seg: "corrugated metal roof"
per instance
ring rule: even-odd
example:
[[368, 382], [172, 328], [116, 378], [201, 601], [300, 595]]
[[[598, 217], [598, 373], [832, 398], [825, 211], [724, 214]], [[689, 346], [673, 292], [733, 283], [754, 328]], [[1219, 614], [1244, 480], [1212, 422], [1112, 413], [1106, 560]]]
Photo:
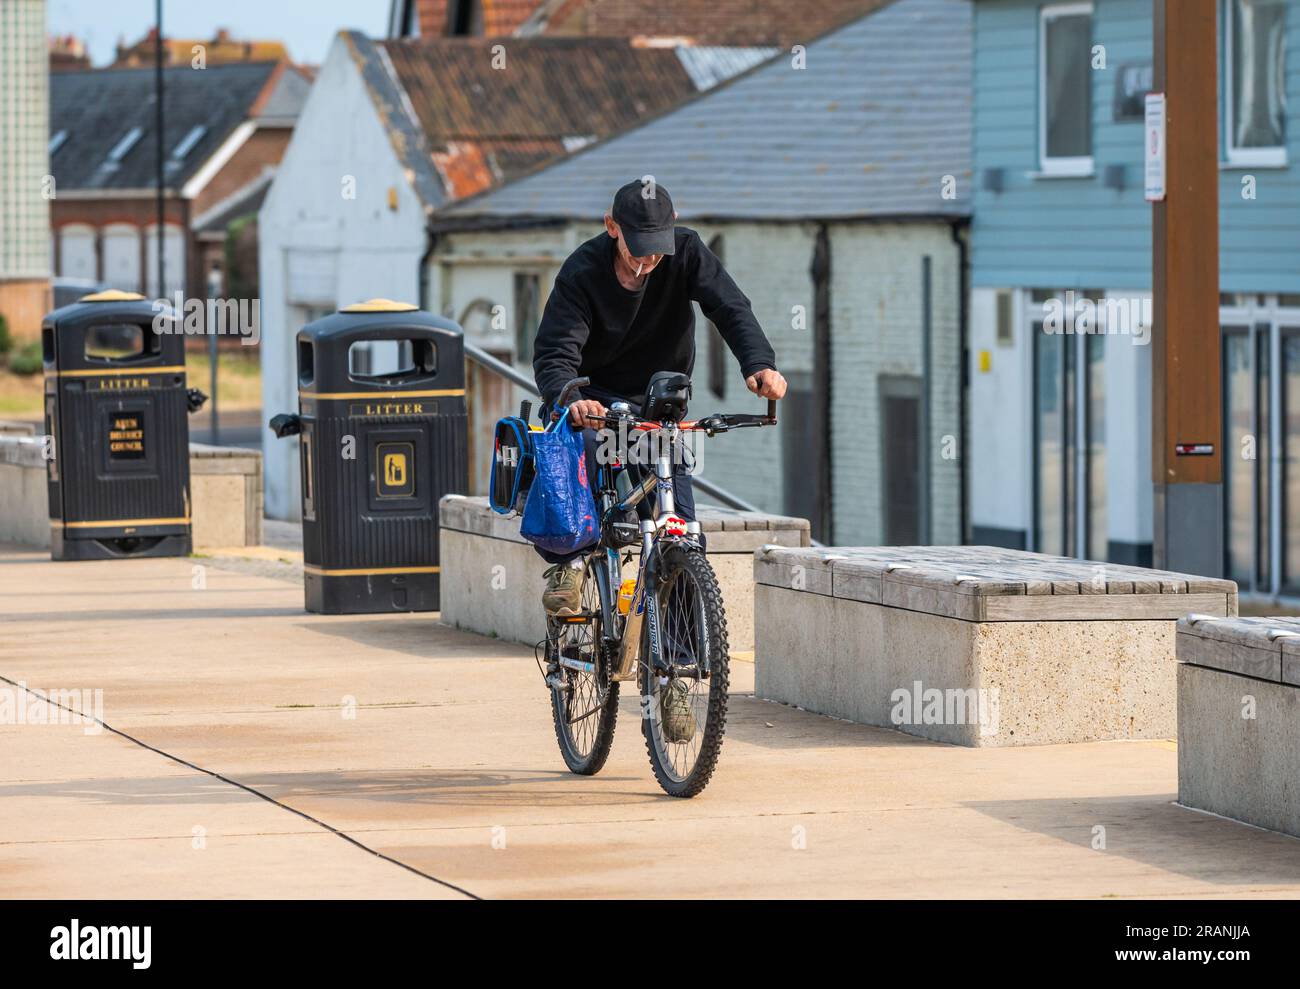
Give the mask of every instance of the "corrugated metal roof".
[[[67, 133], [50, 162], [59, 189], [136, 189], [152, 187], [156, 180], [154, 68], [120, 68], [58, 72], [50, 76], [50, 134]], [[166, 185], [178, 189], [250, 114], [254, 104], [277, 67], [275, 62], [214, 65], [198, 72], [187, 65], [164, 69]], [[191, 140], [183, 158], [172, 158], [172, 152], [201, 127], [201, 138]], [[124, 149], [119, 160], [110, 160], [110, 152]]]
[[[760, 219], [908, 216], [961, 216], [969, 214], [972, 62], [972, 26], [969, 0], [898, 0], [807, 45], [805, 68], [797, 69], [785, 54], [659, 118], [574, 154], [538, 172], [443, 210], [439, 226], [478, 225], [484, 219], [597, 218], [607, 209], [613, 190], [628, 180], [651, 173], [671, 191], [682, 219], [737, 217]], [[955, 179], [957, 199], [944, 198], [945, 175]]]

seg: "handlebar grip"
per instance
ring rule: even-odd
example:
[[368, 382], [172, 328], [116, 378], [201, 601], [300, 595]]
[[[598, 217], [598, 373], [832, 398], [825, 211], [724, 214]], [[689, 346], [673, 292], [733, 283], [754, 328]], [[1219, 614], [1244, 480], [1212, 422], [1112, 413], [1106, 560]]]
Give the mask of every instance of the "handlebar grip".
[[557, 400], [557, 405], [561, 407], [566, 407], [570, 404], [569, 397], [571, 393], [591, 383], [589, 377], [580, 377], [571, 380], [564, 386]]
[[774, 425], [777, 421], [777, 415], [776, 410], [777, 400], [768, 398], [767, 407], [767, 417]]

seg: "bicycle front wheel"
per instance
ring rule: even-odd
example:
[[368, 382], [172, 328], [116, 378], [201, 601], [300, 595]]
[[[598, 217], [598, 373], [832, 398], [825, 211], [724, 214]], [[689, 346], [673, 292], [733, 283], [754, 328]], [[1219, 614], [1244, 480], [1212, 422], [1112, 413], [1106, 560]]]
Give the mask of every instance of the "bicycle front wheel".
[[548, 618], [548, 635], [550, 647], [561, 663], [560, 676], [564, 686], [551, 688], [555, 735], [567, 767], [576, 774], [593, 775], [603, 768], [611, 748], [618, 712], [619, 683], [610, 680], [608, 668], [601, 656], [602, 627], [597, 568], [598, 557], [592, 556], [585, 564], [580, 613], [574, 620]]
[[664, 552], [658, 597], [663, 653], [669, 669], [656, 672], [650, 665], [648, 635], [643, 644], [641, 677], [642, 725], [650, 761], [658, 783], [672, 797], [694, 797], [706, 787], [716, 766], [722, 744], [727, 712], [729, 667], [726, 621], [718, 581], [703, 551], [693, 547], [675, 544]]

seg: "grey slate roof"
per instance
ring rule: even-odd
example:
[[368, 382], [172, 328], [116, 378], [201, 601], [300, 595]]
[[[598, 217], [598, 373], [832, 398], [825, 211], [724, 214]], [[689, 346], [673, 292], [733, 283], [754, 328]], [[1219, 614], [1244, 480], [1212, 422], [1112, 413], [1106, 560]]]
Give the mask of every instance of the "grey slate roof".
[[[50, 136], [67, 133], [50, 160], [58, 190], [151, 188], [156, 182], [154, 68], [104, 69], [52, 73], [50, 77]], [[275, 70], [276, 62], [214, 65], [199, 71], [188, 65], [164, 69], [164, 149], [169, 161], [164, 178], [168, 188], [178, 188], [203, 164], [239, 124], [249, 119], [254, 103]], [[142, 133], [114, 168], [108, 161], [110, 151], [137, 126]], [[172, 152], [196, 126], [207, 127], [202, 136], [181, 159], [170, 164]]]
[[[576, 218], [594, 221], [606, 210], [616, 187], [649, 173], [670, 190], [682, 220], [738, 218], [781, 220], [864, 217], [961, 217], [969, 214], [971, 165], [972, 18], [969, 0], [898, 0], [808, 44], [805, 69], [793, 69], [791, 55], [780, 56], [643, 125], [583, 149], [532, 174], [442, 210], [434, 218], [437, 227], [449, 229]], [[956, 179], [956, 200], [942, 196], [944, 176]]]

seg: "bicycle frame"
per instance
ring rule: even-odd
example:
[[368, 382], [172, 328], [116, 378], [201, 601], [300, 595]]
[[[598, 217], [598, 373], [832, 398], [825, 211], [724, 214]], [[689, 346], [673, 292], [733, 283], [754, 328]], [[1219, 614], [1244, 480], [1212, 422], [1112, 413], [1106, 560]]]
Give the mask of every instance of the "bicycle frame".
[[[600, 541], [589, 556], [604, 551], [604, 565], [596, 569], [602, 632], [601, 655], [618, 655], [609, 673], [612, 681], [635, 680], [641, 655], [642, 627], [646, 626], [650, 654], [647, 660], [655, 670], [664, 670], [658, 595], [649, 591], [654, 585], [663, 546], [686, 542], [699, 549], [701, 529], [698, 520], [687, 521], [684, 527], [668, 533], [660, 523], [675, 515], [675, 495], [671, 453], [678, 448], [683, 432], [699, 430], [709, 435], [737, 427], [776, 424], [775, 402], [769, 399], [767, 415], [717, 415], [686, 423], [634, 421], [635, 430], [657, 432], [663, 439], [652, 470], [621, 500], [615, 483], [619, 473], [629, 469], [625, 459], [598, 468], [596, 497], [600, 528]], [[636, 585], [625, 623], [617, 608], [617, 595], [622, 583], [622, 547], [609, 545], [606, 537], [614, 517], [635, 508], [653, 492], [656, 496], [650, 507], [650, 518], [639, 520], [641, 554], [637, 572]], [[560, 656], [560, 665], [593, 674], [593, 664]], [[708, 676], [707, 659], [703, 657], [694, 675]], [[589, 382], [579, 378], [565, 387], [565, 397], [571, 388]], [[607, 423], [618, 419], [605, 417]]]
[[[690, 542], [698, 547], [699, 522], [687, 522], [684, 535], [663, 533], [659, 521], [675, 513], [675, 494], [671, 458], [665, 453], [656, 458], [654, 469], [623, 498], [618, 497], [616, 480], [619, 473], [629, 468], [622, 462], [602, 466], [598, 471], [598, 512], [601, 522], [601, 540], [593, 554], [603, 552], [603, 565], [595, 571], [601, 614], [602, 650], [611, 656], [617, 648], [617, 657], [609, 673], [612, 680], [632, 680], [636, 678], [641, 649], [643, 621], [648, 625], [651, 660], [657, 668], [662, 655], [658, 598], [650, 592], [657, 570], [656, 545], [673, 542]], [[656, 495], [650, 507], [651, 518], [639, 520], [641, 555], [637, 570], [636, 587], [625, 621], [617, 608], [617, 595], [622, 583], [622, 547], [607, 545], [605, 537], [608, 522], [641, 504], [652, 492]], [[677, 423], [663, 423], [659, 426], [668, 441], [667, 449], [672, 451], [681, 436]], [[560, 664], [592, 673], [587, 663], [561, 656]]]

